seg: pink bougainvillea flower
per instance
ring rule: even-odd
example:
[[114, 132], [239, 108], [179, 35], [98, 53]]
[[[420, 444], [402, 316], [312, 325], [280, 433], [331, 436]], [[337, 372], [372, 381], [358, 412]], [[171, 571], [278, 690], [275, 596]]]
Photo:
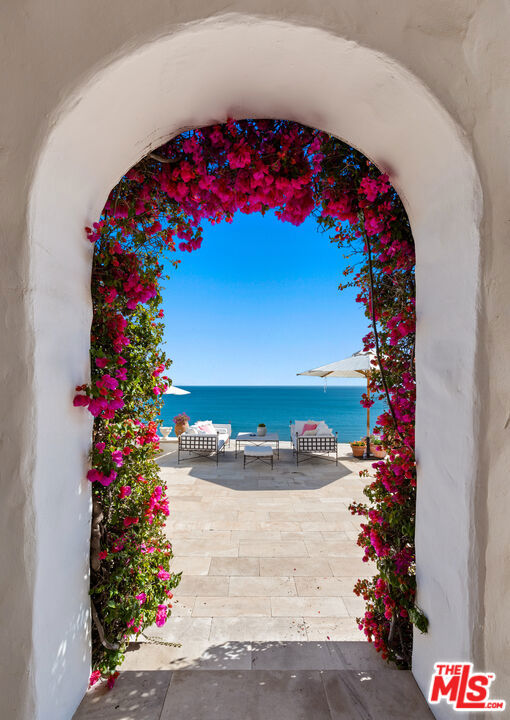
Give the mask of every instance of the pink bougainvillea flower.
[[95, 359], [95, 363], [98, 368], [105, 368], [108, 364], [108, 358], [104, 357], [98, 357]]
[[130, 496], [132, 491], [130, 486], [121, 486], [120, 490], [119, 495], [118, 494], [119, 499], [123, 499], [129, 496]]
[[73, 406], [78, 407], [84, 407], [89, 406], [90, 400], [90, 398], [86, 395], [76, 395], [73, 400]]
[[95, 444], [95, 449], [101, 454], [103, 453], [106, 446], [104, 442], [99, 442]]
[[91, 398], [88, 406], [89, 412], [95, 417], [99, 416], [103, 411], [107, 409], [108, 405], [107, 401], [103, 398]]
[[114, 471], [110, 471], [109, 475], [102, 475], [102, 477], [98, 478], [99, 482], [104, 486], [109, 486], [116, 479], [117, 475], [118, 474]]
[[123, 524], [125, 528], [129, 528], [132, 525], [138, 524], [139, 522], [139, 518], [137, 517], [125, 517], [123, 520]]
[[99, 558], [102, 559], [106, 559], [107, 555], [108, 557], [108, 552], [106, 551], [100, 551], [99, 554]]
[[113, 461], [117, 466], [118, 467], [122, 467], [124, 461], [123, 460], [123, 456], [121, 451], [120, 450], [117, 450], [113, 451], [111, 456]]
[[132, 448], [128, 446], [125, 446], [122, 451], [124, 456], [128, 456], [132, 451]]
[[157, 377], [163, 373], [165, 369], [166, 369], [164, 364], [159, 364], [154, 370], [152, 374], [155, 377]]
[[87, 473], [87, 479], [92, 482], [98, 482], [104, 486], [108, 486], [116, 479], [117, 473], [113, 471], [108, 475], [103, 474], [98, 470], [92, 467]]
[[89, 688], [95, 685], [101, 678], [101, 672], [100, 670], [96, 670], [91, 673], [89, 680]]
[[159, 579], [164, 580], [169, 580], [171, 577], [171, 573], [165, 571], [163, 567], [159, 566], [158, 574], [157, 575]]
[[102, 476], [102, 475], [97, 469], [91, 468], [87, 473], [87, 479], [91, 482], [99, 481], [99, 480]]
[[141, 607], [144, 603], [145, 603], [147, 598], [146, 593], [143, 592], [135, 596], [138, 601], [139, 601]]
[[110, 304], [113, 303], [116, 298], [117, 298], [118, 294], [117, 290], [114, 288], [109, 288], [107, 292], [105, 293], [104, 298], [106, 302]]
[[162, 627], [165, 623], [167, 618], [168, 609], [167, 609], [166, 605], [158, 605], [155, 622], [158, 627]]
[[97, 385], [106, 389], [113, 390], [118, 387], [118, 381], [109, 374], [107, 372], [100, 380], [96, 382], [96, 386]]
[[117, 671], [107, 677], [109, 678], [107, 680], [107, 685], [110, 690], [114, 687], [116, 681], [119, 676], [119, 672]]

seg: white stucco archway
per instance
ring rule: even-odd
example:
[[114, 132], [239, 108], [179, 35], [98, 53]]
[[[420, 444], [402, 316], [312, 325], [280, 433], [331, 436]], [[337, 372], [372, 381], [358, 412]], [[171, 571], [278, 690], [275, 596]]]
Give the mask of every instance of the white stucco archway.
[[[71, 406], [74, 388], [88, 375], [91, 248], [86, 244], [83, 228], [98, 216], [109, 191], [123, 173], [149, 151], [184, 128], [224, 120], [227, 116], [284, 118], [319, 128], [353, 144], [389, 173], [407, 208], [417, 248], [417, 453], [419, 464], [417, 539], [419, 603], [431, 621], [429, 634], [415, 637], [414, 675], [426, 691], [434, 661], [472, 659], [479, 589], [473, 555], [473, 507], [477, 444], [476, 406], [473, 393], [476, 353], [480, 192], [476, 169], [459, 129], [423, 84], [390, 58], [321, 30], [231, 15], [218, 20], [201, 22], [157, 40], [97, 71], [58, 110], [40, 156], [30, 197], [32, 318], [35, 341], [36, 464], [33, 506], [36, 555], [33, 643], [33, 673], [38, 718], [69, 719], [85, 688], [88, 676], [88, 560], [90, 497], [84, 472], [90, 437], [90, 420]], [[449, 717], [449, 708], [441, 705], [436, 717]]]

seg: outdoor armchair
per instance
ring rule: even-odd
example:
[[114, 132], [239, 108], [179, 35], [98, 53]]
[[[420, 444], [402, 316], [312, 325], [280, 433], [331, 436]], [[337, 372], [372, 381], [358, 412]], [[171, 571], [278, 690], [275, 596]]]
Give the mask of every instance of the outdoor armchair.
[[231, 430], [231, 424], [211, 423], [211, 432], [206, 432], [200, 431], [197, 426], [201, 423], [196, 423], [178, 437], [178, 465], [180, 462], [182, 452], [188, 453], [188, 458], [207, 458], [218, 461], [220, 452], [224, 452], [230, 442]]
[[[297, 464], [316, 457], [321, 459], [334, 461], [338, 465], [338, 433], [329, 428], [324, 421], [295, 421], [290, 423], [290, 429], [291, 441]], [[306, 426], [316, 426], [308, 430]]]

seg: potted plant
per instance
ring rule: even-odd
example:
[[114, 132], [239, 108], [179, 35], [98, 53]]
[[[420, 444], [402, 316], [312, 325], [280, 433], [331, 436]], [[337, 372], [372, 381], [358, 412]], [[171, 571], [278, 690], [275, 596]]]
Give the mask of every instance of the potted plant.
[[357, 441], [350, 442], [351, 449], [354, 457], [361, 458], [363, 457], [365, 452], [366, 446], [366, 440], [361, 440]]
[[177, 437], [184, 432], [189, 428], [189, 416], [185, 413], [181, 413], [177, 415], [173, 418], [175, 426], [175, 433]]
[[266, 425], [263, 423], [259, 423], [258, 427], [257, 428], [257, 435], [260, 436], [265, 436], [267, 431]]
[[370, 436], [370, 452], [373, 457], [380, 459], [384, 459], [386, 456], [386, 450], [382, 446], [382, 441], [380, 437], [376, 436]]

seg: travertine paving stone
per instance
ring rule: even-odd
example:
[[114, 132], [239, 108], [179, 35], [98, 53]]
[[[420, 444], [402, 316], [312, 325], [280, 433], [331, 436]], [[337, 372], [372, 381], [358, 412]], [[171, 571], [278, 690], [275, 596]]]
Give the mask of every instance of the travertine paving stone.
[[322, 674], [326, 695], [331, 713], [331, 720], [365, 720], [369, 718], [394, 719], [431, 720], [432, 715], [410, 672], [376, 673], [356, 670], [338, 672], [326, 671]]
[[159, 628], [154, 625], [146, 631], [146, 635], [152, 639], [159, 639], [167, 642], [176, 643], [183, 643], [201, 641], [208, 641], [211, 633], [212, 618], [210, 617], [172, 616], [172, 622], [167, 622], [163, 627]]
[[266, 597], [197, 597], [193, 611], [193, 617], [234, 617], [271, 616], [271, 605], [270, 598]]
[[354, 585], [358, 578], [356, 577], [295, 577], [295, 583], [298, 595], [304, 597], [325, 596], [334, 597], [351, 595]]
[[364, 613], [364, 603], [363, 599], [358, 597], [346, 596], [343, 600], [349, 614], [354, 617], [358, 616], [362, 616]]
[[290, 559], [284, 558], [260, 558], [260, 572], [261, 576], [313, 576], [316, 574], [327, 576], [331, 575], [332, 571], [328, 560], [323, 558], [295, 557]]
[[245, 541], [241, 540], [239, 543], [239, 549], [238, 553], [239, 557], [294, 557], [308, 554], [306, 544], [302, 541], [280, 541], [280, 542], [260, 540], [261, 541]]
[[213, 557], [210, 563], [209, 574], [212, 576], [228, 576], [232, 577], [241, 576], [258, 576], [260, 568], [259, 558], [223, 558]]
[[276, 577], [230, 577], [230, 583], [229, 594], [232, 596], [261, 596], [265, 597], [280, 596], [293, 596], [297, 595], [296, 585], [293, 577]]
[[182, 572], [184, 576], [188, 576], [205, 575], [209, 574], [212, 559], [209, 557], [194, 557], [192, 556], [182, 557], [174, 555], [172, 562], [172, 570], [175, 572]]
[[342, 599], [338, 597], [271, 597], [271, 614], [275, 617], [292, 617], [296, 616], [309, 617], [316, 617], [320, 615], [331, 617], [347, 617], [349, 613]]
[[[309, 641], [344, 641], [342, 642], [355, 641], [359, 642], [362, 636], [354, 617], [327, 617], [322, 615], [315, 617], [307, 617], [305, 625], [306, 629], [306, 636]], [[369, 643], [361, 642], [363, 646]]]
[[368, 577], [376, 574], [375, 564], [369, 562], [365, 563], [362, 561], [361, 557], [335, 557], [329, 558], [329, 564], [333, 575], [343, 577], [347, 576]]
[[202, 720], [206, 717], [210, 720], [259, 720], [265, 719], [294, 720], [332, 720], [324, 691], [321, 674], [317, 672], [303, 671], [290, 672], [255, 670], [241, 670], [239, 671], [212, 671], [206, 672], [180, 671], [173, 674], [167, 698], [161, 714], [161, 720]]
[[246, 642], [248, 643], [255, 642], [274, 641], [275, 636], [280, 639], [276, 642], [295, 640], [303, 640], [307, 639], [306, 626], [303, 618], [297, 618], [284, 617], [280, 618], [270, 617], [248, 617], [244, 618], [234, 617], [226, 618], [213, 618], [211, 627], [210, 640], [210, 645], [232, 641]]
[[171, 678], [172, 674], [167, 671], [126, 671], [121, 674], [112, 690], [107, 689], [106, 684], [99, 684], [93, 687], [86, 695], [74, 716], [74, 720], [137, 720], [141, 718], [145, 720], [160, 720], [160, 716]]
[[229, 577], [200, 576], [184, 575], [178, 587], [175, 592], [176, 599], [182, 596], [214, 596], [212, 597], [227, 596], [229, 593]]

